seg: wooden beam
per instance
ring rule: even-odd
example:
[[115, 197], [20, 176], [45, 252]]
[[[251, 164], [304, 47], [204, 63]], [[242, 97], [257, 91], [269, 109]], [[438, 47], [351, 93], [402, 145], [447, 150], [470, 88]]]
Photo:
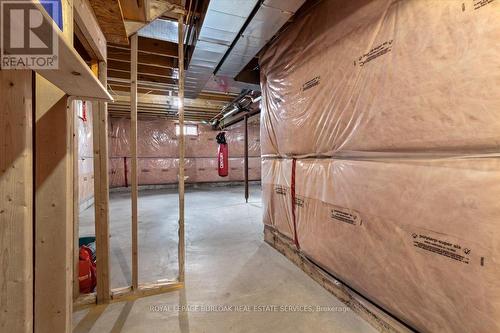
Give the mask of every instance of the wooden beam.
[[[146, 95], [142, 95], [138, 97], [141, 104], [148, 104], [164, 106], [165, 105], [170, 105], [174, 104], [178, 102], [178, 97]], [[195, 99], [185, 99], [184, 107], [190, 107], [191, 106], [195, 107], [214, 108], [218, 108], [226, 103], [220, 102], [214, 102], [209, 100]], [[130, 99], [129, 95], [119, 95], [121, 96], [116, 96], [116, 101], [112, 104], [129, 103]]]
[[[156, 90], [157, 89], [162, 89], [166, 91], [172, 92], [172, 96], [177, 96], [178, 85], [157, 83], [151, 82], [142, 81], [138, 81], [137, 84], [140, 88]], [[119, 86], [127, 89], [122, 91], [130, 92], [130, 79], [124, 79], [108, 77], [108, 86]], [[116, 94], [115, 95], [117, 98], [122, 95]], [[168, 93], [165, 96], [171, 97]]]
[[[155, 114], [162, 115], [169, 115], [176, 116], [178, 115], [177, 110], [171, 109], [154, 109], [144, 108], [138, 107], [138, 112], [143, 113]], [[212, 117], [216, 114], [215, 112], [199, 111], [185, 111], [185, 116], [197, 116], [210, 119]], [[110, 112], [114, 113], [119, 112], [130, 115], [130, 110], [125, 108], [110, 108]]]
[[182, 5], [182, 0], [149, 0], [150, 5], [149, 7], [149, 20], [153, 20], [163, 15], [169, 15], [170, 18], [175, 18], [177, 19], [180, 14], [184, 14], [184, 9]]
[[178, 39], [179, 73], [179, 89], [178, 93], [179, 117], [179, 125], [180, 129], [179, 142], [179, 212], [178, 241], [178, 282], [184, 282], [185, 278], [185, 246], [184, 223], [184, 213], [185, 205], [184, 201], [185, 163], [185, 155], [184, 120], [184, 70], [184, 45], [183, 16], [181, 15], [178, 20]]
[[155, 54], [167, 57], [174, 58], [178, 58], [177, 51], [177, 45], [178, 44], [162, 40], [144, 37], [139, 37], [139, 52]]
[[[178, 120], [178, 117], [176, 116], [160, 114], [156, 114], [144, 113], [138, 112], [138, 119], [167, 119]], [[118, 113], [112, 112], [110, 109], [110, 117], [119, 118], [125, 118], [130, 119], [130, 113]], [[186, 121], [208, 121], [207, 117], [191, 116], [186, 115], [185, 118]]]
[[157, 283], [153, 283], [141, 284], [134, 290], [129, 287], [114, 289], [112, 293], [112, 300], [117, 301], [134, 300], [139, 298], [144, 297], [160, 294], [177, 290], [183, 288], [184, 284], [177, 281], [167, 281], [169, 282]]
[[26, 70], [20, 71], [0, 70], [0, 98], [2, 102], [0, 108], [0, 259], [0, 327], [3, 332], [33, 333], [33, 199], [33, 146], [32, 105], [33, 101], [32, 92], [32, 71]]
[[74, 10], [75, 14], [74, 16], [75, 22], [79, 29], [82, 33], [86, 41], [96, 58], [104, 62], [107, 58], [106, 43], [106, 39], [102, 31], [92, 8], [88, 0], [74, 0]]
[[102, 30], [106, 38], [107, 42], [122, 45], [128, 45], [129, 43], [125, 28], [123, 13], [120, 4], [119, 0], [89, 0]]
[[[155, 54], [161, 56], [169, 57], [174, 58], [178, 58], [177, 49], [178, 48], [176, 43], [146, 37], [138, 36], [138, 50], [140, 53]], [[118, 45], [111, 43], [107, 47], [120, 50], [131, 50], [130, 46], [124, 45]]]
[[[149, 86], [145, 83], [138, 82], [138, 93], [147, 93], [153, 95], [177, 96], [177, 90], [166, 90], [166, 87]], [[235, 94], [228, 94], [222, 93], [218, 94], [214, 93], [206, 94], [202, 92], [199, 94], [197, 99], [212, 101], [225, 102], [229, 102], [233, 100], [236, 96]], [[108, 85], [111, 86], [111, 90], [122, 91], [130, 92], [130, 84], [126, 82], [108, 82]]]
[[[110, 270], [109, 221], [109, 196], [108, 161], [108, 111], [106, 102], [94, 102], [92, 106], [93, 116], [93, 138], [94, 160], [94, 203], [96, 246], [97, 296], [97, 303], [107, 303], [110, 298]], [[105, 62], [99, 62], [99, 78], [103, 85], [107, 85], [107, 71]]]
[[[177, 61], [175, 58], [166, 57], [153, 54], [143, 53], [139, 53], [138, 58], [138, 64], [148, 65], [169, 68], [178, 68]], [[130, 50], [126, 49], [108, 48], [107, 51], [108, 56], [108, 60], [113, 60], [125, 62], [130, 63]]]
[[120, 2], [124, 18], [127, 20], [142, 22], [146, 22], [147, 18], [146, 17], [146, 10], [144, 0], [120, 0]]
[[94, 98], [112, 100], [111, 97], [95, 77], [88, 66], [78, 53], [73, 46], [73, 0], [67, 0], [62, 2], [63, 6], [64, 33], [55, 25], [53, 25], [53, 21], [38, 0], [31, 0], [26, 3], [29, 4], [30, 8], [42, 14], [41, 18], [53, 27], [58, 47], [57, 49], [58, 69], [36, 69], [35, 71], [70, 96], [82, 96], [90, 98]]
[[[157, 88], [151, 88], [143, 87], [139, 82], [138, 85], [138, 93], [141, 94], [146, 94], [163, 95], [167, 96], [174, 95], [172, 90], [169, 90]], [[111, 83], [109, 85], [111, 91], [130, 91], [130, 85], [122, 85]]]
[[[138, 74], [155, 76], [166, 77], [176, 79], [178, 76], [178, 71], [174, 69], [170, 68], [160, 68], [156, 66], [146, 65], [142, 64], [138, 64]], [[108, 63], [108, 70], [122, 71], [130, 74], [130, 64], [121, 61], [109, 60]]]
[[136, 21], [125, 20], [125, 26], [126, 32], [129, 37], [136, 33], [141, 29], [149, 23], [142, 22], [138, 22]]
[[87, 63], [93, 59], [97, 59], [97, 57], [94, 51], [88, 42], [86, 37], [79, 27], [75, 23], [74, 30], [75, 37], [74, 43], [74, 47], [77, 52], [82, 58], [86, 63]]
[[131, 105], [131, 136], [130, 140], [131, 148], [131, 178], [132, 216], [132, 268], [132, 290], [138, 290], [138, 187], [137, 164], [137, 88], [138, 48], [138, 37], [136, 33], [135, 35], [131, 36], [131, 77], [130, 75], [131, 85], [130, 97]]
[[[166, 281], [168, 282], [140, 284], [137, 290], [134, 290], [130, 287], [117, 288], [112, 290], [112, 296], [110, 302], [111, 303], [128, 301], [132, 301], [141, 298], [173, 291], [178, 290], [184, 287], [184, 284], [176, 281]], [[81, 295], [75, 302], [74, 305], [75, 311], [81, 310], [90, 307], [97, 305], [95, 292], [90, 294]]]
[[[158, 83], [175, 85], [177, 84], [177, 80], [172, 78], [152, 75], [144, 74], [140, 73], [142, 74], [137, 74], [137, 80], [147, 82]], [[108, 69], [108, 76], [111, 78], [128, 79], [130, 78], [130, 74], [128, 72], [118, 71], [112, 69]]]
[[232, 101], [236, 96], [237, 98], [237, 94], [216, 93], [207, 93], [201, 92], [198, 96], [199, 99], [204, 99], [211, 100], [228, 102]]
[[[177, 115], [178, 113], [177, 109], [169, 108], [171, 109], [156, 109], [152, 108], [142, 107], [138, 106], [138, 112], [146, 113], [164, 114]], [[185, 115], [197, 116], [206, 117], [213, 117], [217, 113], [213, 111], [193, 111], [185, 110]], [[130, 110], [129, 108], [117, 107], [110, 107], [110, 112], [119, 112], [119, 111], [130, 114]]]

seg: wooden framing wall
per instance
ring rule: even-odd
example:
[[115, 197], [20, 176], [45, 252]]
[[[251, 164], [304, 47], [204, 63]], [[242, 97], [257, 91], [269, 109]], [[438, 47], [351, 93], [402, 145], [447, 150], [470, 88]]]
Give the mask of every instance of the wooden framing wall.
[[[76, 141], [74, 99], [42, 76], [29, 71], [0, 71], [0, 97], [4, 102], [0, 116], [0, 195], [8, 200], [0, 201], [0, 244], [2, 271], [0, 278], [0, 327], [11, 332], [71, 332], [72, 326], [73, 296], [78, 296], [78, 245], [78, 225], [77, 174], [78, 170], [75, 157]], [[133, 287], [111, 291], [109, 283], [109, 197], [108, 185], [107, 102], [96, 102], [92, 109], [94, 113], [95, 201], [98, 286], [94, 300], [99, 303], [166, 292], [183, 287], [184, 275], [184, 138], [181, 134], [181, 167], [179, 171], [179, 280], [165, 283], [138, 284], [137, 231], [137, 182], [135, 188], [133, 227], [135, 248], [134, 270], [135, 274]], [[77, 16], [82, 25], [85, 21], [86, 1], [80, 0], [63, 0], [64, 37], [68, 45], [72, 45], [73, 31], [73, 1], [77, 4], [80, 11]], [[184, 71], [183, 18], [179, 17], [179, 62], [181, 66], [179, 84], [179, 117], [182, 130], [184, 125]], [[101, 60], [99, 64], [99, 79], [106, 86], [106, 62]], [[106, 57], [101, 42], [96, 40], [93, 48], [99, 59]], [[137, 79], [137, 55], [132, 58], [131, 72]], [[137, 50], [137, 37], [131, 46]], [[135, 107], [135, 126], [137, 126], [137, 107]], [[137, 164], [133, 173], [137, 178]], [[131, 83], [137, 89], [136, 79]], [[137, 106], [136, 91], [134, 99]]]
[[138, 185], [137, 162], [137, 114], [138, 98], [137, 94], [138, 50], [138, 37], [136, 33], [130, 37], [131, 66], [130, 69], [130, 99], [131, 121], [130, 141], [131, 149], [131, 203], [132, 213], [131, 217], [132, 253], [132, 286], [123, 288], [116, 289], [111, 291], [111, 299], [119, 299], [134, 296], [138, 297], [175, 290], [182, 287], [185, 278], [184, 269], [185, 254], [184, 225], [184, 137], [183, 133], [184, 123], [184, 45], [183, 16], [179, 16], [179, 42], [178, 46], [179, 58], [179, 123], [181, 130], [181, 134], [179, 137], [180, 154], [179, 163], [179, 222], [178, 233], [179, 237], [178, 250], [178, 258], [179, 272], [177, 281], [170, 281], [165, 283], [139, 284], [138, 258]]
[[32, 124], [32, 72], [28, 70], [20, 71], [0, 71], [0, 99], [3, 103], [0, 107], [0, 255], [0, 331], [5, 332], [15, 332], [24, 333], [33, 332], [33, 167]]
[[[131, 203], [132, 213], [131, 220], [132, 242], [132, 286], [110, 289], [109, 244], [109, 192], [108, 185], [107, 162], [108, 155], [107, 138], [107, 103], [102, 102], [94, 103], [94, 126], [93, 130], [94, 140], [94, 174], [97, 259], [98, 271], [97, 293], [93, 294], [81, 295], [74, 303], [76, 308], [92, 304], [112, 302], [172, 291], [183, 287], [184, 273], [184, 193], [182, 189], [180, 196], [180, 205], [181, 209], [179, 221], [179, 278], [175, 281], [169, 281], [158, 283], [139, 283], [138, 261], [138, 189], [137, 166], [137, 115], [138, 99], [137, 92], [139, 40], [137, 34], [130, 37], [130, 88], [131, 134], [130, 140], [131, 148]], [[179, 116], [183, 125], [184, 85], [184, 68], [179, 73], [179, 89], [183, 92], [179, 94]], [[106, 84], [107, 76], [106, 63], [101, 61], [99, 65], [99, 76], [102, 83]], [[184, 171], [181, 167], [179, 181], [180, 187], [184, 188]], [[183, 38], [178, 48], [179, 56], [183, 59]], [[180, 36], [184, 33], [181, 24]], [[182, 156], [184, 153], [184, 147], [182, 147]], [[82, 4], [81, 0], [76, 2]]]
[[[0, 184], [0, 254], [2, 270], [0, 274], [0, 332], [71, 332], [73, 296], [78, 294], [78, 266], [77, 199], [77, 165], [74, 158], [76, 147], [75, 114], [72, 105], [73, 98], [65, 93], [76, 94], [80, 88], [89, 88], [80, 95], [104, 100], [110, 98], [94, 77], [87, 76], [90, 72], [73, 48], [73, 1], [79, 6], [78, 20], [91, 31], [89, 38], [99, 59], [106, 59], [106, 45], [98, 26], [92, 27], [92, 19], [87, 2], [83, 0], [62, 0], [63, 32], [58, 32], [62, 68], [52, 71], [40, 70], [41, 76], [30, 70], [0, 70]], [[106, 102], [97, 107], [96, 128], [98, 163], [100, 184], [107, 184], [107, 117]], [[98, 266], [105, 267], [109, 259], [108, 232], [108, 205], [107, 186], [100, 186], [97, 214], [103, 223], [98, 225], [98, 235], [102, 236]], [[99, 269], [98, 276], [101, 281], [97, 299], [107, 302], [110, 298], [108, 269]], [[106, 63], [101, 61], [101, 81], [106, 81]], [[79, 71], [67, 73], [70, 66], [76, 67]], [[35, 8], [42, 8], [34, 0]], [[49, 19], [45, 12], [44, 19]]]
[[[74, 302], [77, 308], [91, 304], [112, 302], [172, 291], [183, 287], [184, 275], [185, 246], [184, 235], [184, 136], [180, 136], [179, 194], [179, 242], [178, 246], [179, 268], [178, 280], [158, 283], [139, 283], [138, 261], [138, 187], [137, 164], [137, 118], [138, 98], [137, 94], [138, 64], [138, 36], [134, 35], [130, 37], [130, 94], [131, 134], [130, 138], [131, 152], [131, 206], [132, 210], [131, 221], [132, 247], [132, 286], [110, 290], [109, 243], [109, 198], [107, 164], [108, 155], [107, 138], [107, 103], [102, 102], [94, 103], [94, 168], [96, 235], [98, 281], [96, 294], [83, 295]], [[182, 129], [184, 125], [184, 70], [183, 17], [181, 14], [180, 21], [178, 52], [179, 62], [179, 121]], [[102, 83], [106, 85], [106, 62], [99, 62], [99, 76]]]

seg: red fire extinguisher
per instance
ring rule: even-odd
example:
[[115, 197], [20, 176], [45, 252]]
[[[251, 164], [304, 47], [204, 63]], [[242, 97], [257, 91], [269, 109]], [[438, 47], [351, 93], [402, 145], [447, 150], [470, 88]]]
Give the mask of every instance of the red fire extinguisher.
[[221, 132], [216, 136], [216, 140], [218, 144], [218, 152], [217, 156], [218, 160], [218, 173], [220, 177], [224, 177], [228, 176], [229, 165], [228, 164], [228, 147], [225, 136], [225, 132]]

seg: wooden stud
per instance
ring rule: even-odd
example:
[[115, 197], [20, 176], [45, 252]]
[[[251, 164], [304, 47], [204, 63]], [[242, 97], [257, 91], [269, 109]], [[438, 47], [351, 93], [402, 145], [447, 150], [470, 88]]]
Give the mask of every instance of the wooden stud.
[[184, 200], [185, 164], [185, 155], [184, 120], [184, 45], [183, 16], [180, 14], [178, 21], [178, 37], [179, 81], [178, 103], [179, 107], [179, 125], [180, 129], [179, 142], [179, 212], [178, 241], [178, 282], [184, 282], [185, 278], [185, 257], [184, 212], [185, 205]]
[[[108, 111], [106, 102], [94, 102], [92, 106], [93, 118], [93, 138], [94, 160], [94, 193], [95, 227], [96, 242], [97, 300], [98, 303], [105, 303], [109, 301], [110, 297], [110, 263], [109, 259], [110, 255], [109, 236], [109, 208], [108, 151]], [[106, 62], [99, 62], [99, 78], [102, 84], [106, 87], [107, 81]]]
[[[61, 1], [64, 27], [63, 32], [57, 31], [59, 43], [59, 70], [37, 70], [35, 81], [35, 157], [34, 236], [34, 333], [70, 332], [72, 328], [73, 281], [73, 183], [73, 135], [74, 119], [66, 93], [88, 92], [90, 96], [94, 96], [93, 90], [97, 89], [103, 98], [108, 95], [73, 48], [73, 0]], [[82, 74], [77, 76], [67, 72], [71, 69]], [[52, 20], [42, 9], [44, 20]], [[40, 9], [41, 3], [33, 1], [35, 7]]]
[[131, 135], [130, 139], [131, 151], [131, 172], [132, 222], [132, 286], [133, 290], [138, 290], [138, 187], [137, 164], [137, 79], [138, 57], [138, 36], [136, 34], [130, 37], [131, 45], [131, 74], [130, 78], [131, 82], [130, 98], [131, 106]]
[[73, 277], [73, 173], [72, 139], [74, 119], [68, 108], [68, 97], [58, 89], [40, 76], [36, 76], [36, 139], [35, 206], [35, 332], [68, 332], [71, 328]]
[[32, 117], [32, 72], [28, 70], [0, 70], [0, 145], [0, 310], [0, 327], [2, 332], [33, 333], [33, 153], [32, 138], [33, 134]]
[[79, 165], [78, 124], [79, 120], [74, 108], [74, 103], [71, 103], [71, 114], [73, 115], [75, 126], [73, 126], [73, 201], [73, 274], [73, 300], [75, 301], [79, 296], [79, 245], [79, 214], [80, 210], [79, 197]]

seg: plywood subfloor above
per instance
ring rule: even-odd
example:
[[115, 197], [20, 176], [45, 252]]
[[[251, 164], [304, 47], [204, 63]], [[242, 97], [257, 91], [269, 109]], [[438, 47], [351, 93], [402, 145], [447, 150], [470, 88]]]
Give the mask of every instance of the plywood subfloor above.
[[108, 42], [123, 45], [129, 45], [129, 40], [127, 36], [122, 9], [119, 0], [89, 0], [103, 32]]

